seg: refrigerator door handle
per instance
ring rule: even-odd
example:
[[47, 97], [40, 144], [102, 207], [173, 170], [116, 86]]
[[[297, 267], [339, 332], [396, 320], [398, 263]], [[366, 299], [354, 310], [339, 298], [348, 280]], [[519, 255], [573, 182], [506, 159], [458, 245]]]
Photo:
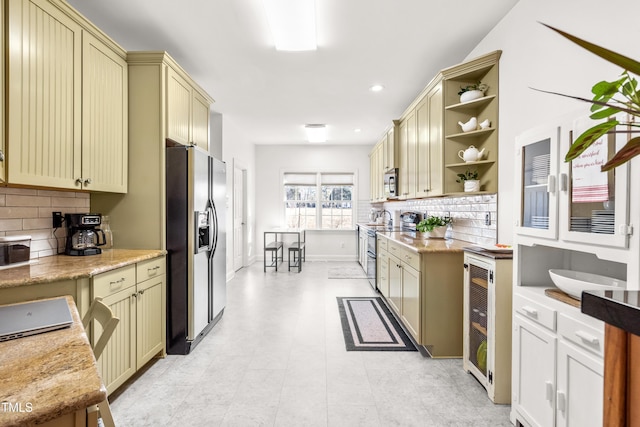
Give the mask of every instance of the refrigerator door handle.
[[206, 209], [208, 220], [208, 240], [209, 246], [208, 244], [207, 250], [210, 252], [209, 257], [211, 256], [211, 252], [213, 252], [215, 245], [214, 241], [215, 237], [214, 220], [214, 213], [211, 202], [210, 200]]
[[217, 211], [214, 203], [210, 200], [210, 207], [212, 215], [211, 227], [213, 228], [213, 234], [212, 245], [210, 255], [211, 258], [217, 249], [219, 233], [219, 228]]

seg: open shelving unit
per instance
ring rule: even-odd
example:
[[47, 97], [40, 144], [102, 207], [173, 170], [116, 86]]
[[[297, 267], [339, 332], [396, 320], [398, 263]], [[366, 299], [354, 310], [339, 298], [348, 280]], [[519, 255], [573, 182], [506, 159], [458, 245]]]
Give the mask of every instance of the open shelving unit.
[[[465, 63], [443, 70], [444, 94], [444, 115], [443, 122], [444, 144], [444, 193], [449, 194], [461, 193], [468, 194], [497, 193], [498, 189], [498, 118], [499, 84], [498, 65], [501, 51], [495, 51]], [[478, 170], [480, 182], [480, 192], [470, 193], [463, 193], [461, 183], [456, 182], [458, 173], [463, 173], [466, 169]], [[484, 97], [467, 102], [461, 103], [458, 94], [461, 87], [479, 82], [485, 83], [488, 87]], [[484, 150], [484, 156], [481, 161], [471, 162], [462, 162], [458, 155], [459, 150], [466, 150], [471, 144], [479, 150]], [[487, 119], [491, 122], [489, 128], [462, 132], [458, 122], [466, 123], [471, 117], [476, 117], [479, 123]]]

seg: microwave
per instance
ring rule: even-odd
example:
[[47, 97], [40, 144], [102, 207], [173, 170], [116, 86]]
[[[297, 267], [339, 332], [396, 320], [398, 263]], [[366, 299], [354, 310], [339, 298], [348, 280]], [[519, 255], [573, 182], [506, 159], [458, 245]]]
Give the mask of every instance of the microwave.
[[398, 198], [398, 168], [393, 168], [384, 173], [384, 194], [387, 199], [391, 199]]

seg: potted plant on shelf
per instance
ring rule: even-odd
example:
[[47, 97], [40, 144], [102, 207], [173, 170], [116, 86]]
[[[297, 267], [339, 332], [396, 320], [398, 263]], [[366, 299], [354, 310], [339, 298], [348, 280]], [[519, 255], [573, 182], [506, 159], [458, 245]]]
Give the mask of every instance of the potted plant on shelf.
[[457, 174], [458, 178], [455, 182], [463, 183], [464, 187], [464, 192], [473, 192], [480, 191], [480, 182], [478, 176], [478, 170], [467, 170], [463, 173]]
[[416, 229], [424, 234], [428, 238], [445, 238], [446, 226], [452, 222], [451, 217], [432, 216], [430, 215], [423, 219], [416, 225]]
[[485, 93], [489, 86], [479, 81], [478, 82], [470, 85], [465, 86], [461, 86], [458, 94], [460, 97], [460, 102], [462, 103], [466, 102], [483, 97]]

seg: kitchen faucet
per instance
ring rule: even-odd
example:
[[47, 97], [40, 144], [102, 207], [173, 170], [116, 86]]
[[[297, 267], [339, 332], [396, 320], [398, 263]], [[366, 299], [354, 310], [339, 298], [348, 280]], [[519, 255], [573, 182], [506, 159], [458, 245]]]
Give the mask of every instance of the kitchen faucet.
[[393, 221], [391, 213], [386, 209], [381, 212], [381, 216], [382, 216], [384, 220], [384, 217], [385, 213], [389, 215], [389, 217], [388, 226], [391, 227], [393, 226]]

